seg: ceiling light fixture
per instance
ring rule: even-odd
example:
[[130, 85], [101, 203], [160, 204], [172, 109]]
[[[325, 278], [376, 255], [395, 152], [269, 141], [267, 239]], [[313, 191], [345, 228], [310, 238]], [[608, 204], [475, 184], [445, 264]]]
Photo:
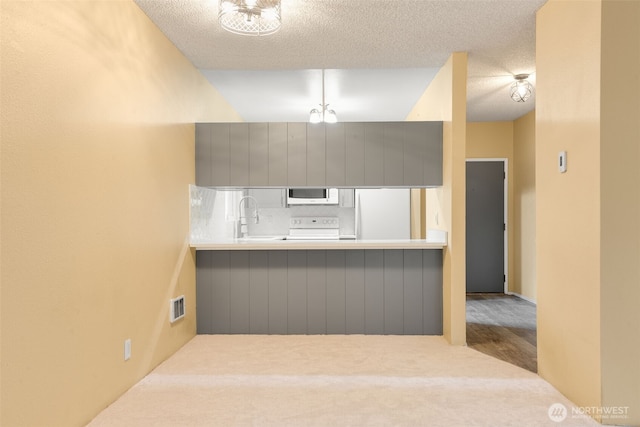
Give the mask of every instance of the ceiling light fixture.
[[322, 73], [322, 102], [320, 105], [321, 109], [313, 108], [310, 112], [309, 123], [318, 123], [322, 122], [329, 123], [337, 123], [337, 116], [336, 112], [332, 109], [328, 108], [329, 104], [325, 104], [325, 74], [323, 68]]
[[257, 36], [273, 34], [279, 30], [281, 26], [281, 0], [219, 0], [219, 11], [218, 18], [221, 25], [224, 29], [235, 34]]
[[529, 81], [526, 81], [530, 74], [519, 74], [515, 76], [515, 82], [511, 85], [510, 90], [510, 95], [512, 100], [516, 102], [525, 102], [532, 96], [533, 87]]

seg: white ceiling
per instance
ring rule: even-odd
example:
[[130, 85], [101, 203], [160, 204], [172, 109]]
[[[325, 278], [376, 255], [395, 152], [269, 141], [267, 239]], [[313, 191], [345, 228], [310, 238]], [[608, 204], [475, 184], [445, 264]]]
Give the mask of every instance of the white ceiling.
[[[546, 0], [282, 0], [282, 28], [275, 34], [262, 37], [251, 37], [232, 34], [221, 29], [217, 21], [218, 0], [134, 0], [145, 13], [225, 97], [245, 121], [307, 121], [309, 110], [322, 102], [322, 69], [325, 69], [325, 100], [337, 113], [340, 121], [403, 121], [435, 75], [453, 51], [468, 51], [467, 121], [513, 120], [533, 110], [536, 94], [526, 103], [514, 103], [509, 96], [509, 87], [515, 74], [535, 72], [535, 13]], [[535, 73], [529, 79], [535, 85]]]

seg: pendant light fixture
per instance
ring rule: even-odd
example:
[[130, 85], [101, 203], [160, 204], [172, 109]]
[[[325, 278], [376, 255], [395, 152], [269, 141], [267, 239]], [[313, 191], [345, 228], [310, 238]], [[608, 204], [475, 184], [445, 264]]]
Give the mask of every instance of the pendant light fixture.
[[241, 35], [260, 36], [272, 34], [278, 31], [281, 26], [281, 0], [219, 0], [219, 11], [218, 18], [222, 28], [230, 32]]
[[332, 109], [328, 108], [329, 104], [325, 104], [325, 72], [323, 68], [322, 73], [322, 102], [320, 105], [321, 109], [313, 108], [310, 113], [309, 123], [318, 123], [322, 122], [329, 123], [337, 123], [337, 116], [336, 112]]
[[510, 90], [510, 95], [513, 101], [518, 102], [525, 102], [532, 96], [533, 87], [527, 79], [529, 76], [529, 74], [519, 74], [515, 76], [515, 82], [511, 85]]

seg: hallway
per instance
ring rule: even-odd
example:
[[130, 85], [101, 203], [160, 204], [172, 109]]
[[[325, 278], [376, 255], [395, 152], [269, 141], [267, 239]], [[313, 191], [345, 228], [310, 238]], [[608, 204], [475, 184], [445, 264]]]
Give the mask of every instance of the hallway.
[[467, 294], [467, 306], [466, 310], [467, 328], [467, 343], [468, 347], [536, 373], [537, 369], [536, 324], [536, 305], [513, 295], [487, 294]]

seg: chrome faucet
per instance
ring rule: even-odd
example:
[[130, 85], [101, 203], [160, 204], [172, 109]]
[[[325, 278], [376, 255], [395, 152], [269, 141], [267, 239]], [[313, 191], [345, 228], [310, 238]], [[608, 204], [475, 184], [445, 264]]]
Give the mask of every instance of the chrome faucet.
[[[247, 218], [254, 218], [255, 224], [259, 224], [259, 220], [258, 203], [256, 199], [252, 196], [245, 196], [240, 199], [238, 206], [238, 226], [236, 236], [239, 237], [246, 237], [248, 233]], [[242, 205], [245, 200], [253, 200], [254, 204], [254, 212], [253, 216], [246, 216], [246, 207], [245, 210], [245, 216], [242, 215]]]

